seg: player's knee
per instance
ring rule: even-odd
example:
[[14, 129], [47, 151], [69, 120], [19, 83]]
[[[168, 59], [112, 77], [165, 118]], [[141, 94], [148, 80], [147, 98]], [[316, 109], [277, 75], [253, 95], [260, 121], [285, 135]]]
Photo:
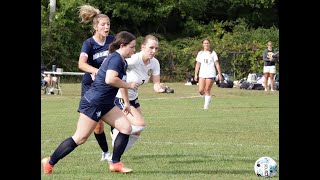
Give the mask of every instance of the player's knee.
[[77, 145], [79, 145], [83, 144], [87, 141], [88, 137], [89, 136], [74, 136], [72, 137]]
[[94, 131], [96, 134], [101, 134], [104, 130], [104, 124], [102, 123], [98, 123], [95, 128]]
[[127, 135], [131, 134], [132, 130], [131, 124], [129, 122], [128, 125], [124, 125], [124, 123], [122, 126], [117, 128], [119, 132], [124, 133], [122, 134], [127, 134]]

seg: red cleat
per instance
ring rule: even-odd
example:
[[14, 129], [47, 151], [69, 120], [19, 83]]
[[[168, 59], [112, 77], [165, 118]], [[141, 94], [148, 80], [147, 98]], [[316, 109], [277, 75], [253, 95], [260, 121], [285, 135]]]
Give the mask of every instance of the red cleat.
[[45, 174], [51, 174], [54, 166], [49, 164], [50, 157], [45, 157], [47, 158], [43, 158], [41, 161], [43, 167], [44, 173]]
[[129, 173], [133, 171], [133, 170], [129, 168], [125, 167], [125, 165], [121, 162], [117, 162], [119, 163], [109, 164], [109, 170], [112, 172]]

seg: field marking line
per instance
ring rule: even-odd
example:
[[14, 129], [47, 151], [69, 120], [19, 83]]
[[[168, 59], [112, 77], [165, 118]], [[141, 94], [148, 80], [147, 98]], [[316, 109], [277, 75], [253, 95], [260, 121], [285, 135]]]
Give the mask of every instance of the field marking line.
[[199, 98], [203, 98], [200, 96], [186, 96], [182, 97], [166, 97], [152, 98], [143, 98], [138, 100], [156, 100], [171, 99], [184, 99]]

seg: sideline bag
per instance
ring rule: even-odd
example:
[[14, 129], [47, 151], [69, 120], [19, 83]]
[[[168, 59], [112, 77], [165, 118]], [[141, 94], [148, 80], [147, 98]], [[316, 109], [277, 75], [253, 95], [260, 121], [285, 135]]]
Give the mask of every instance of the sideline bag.
[[223, 80], [220, 84], [219, 80], [218, 75], [215, 77], [215, 81], [218, 87], [223, 88], [233, 88], [234, 84], [232, 80], [227, 74], [223, 73], [222, 74]]
[[216, 82], [218, 87], [223, 88], [233, 88], [233, 84], [234, 86], [233, 81], [229, 81], [225, 80], [224, 81], [220, 82], [222, 83]]
[[248, 89], [251, 84], [250, 82], [245, 81], [241, 83], [240, 88], [241, 89]]
[[247, 89], [250, 90], [264, 90], [264, 86], [263, 88], [262, 84], [258, 83], [251, 83]]

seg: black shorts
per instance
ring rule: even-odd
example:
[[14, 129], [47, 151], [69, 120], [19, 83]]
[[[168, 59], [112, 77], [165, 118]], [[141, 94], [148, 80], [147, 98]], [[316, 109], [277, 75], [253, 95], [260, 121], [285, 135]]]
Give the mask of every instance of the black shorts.
[[[116, 96], [115, 101], [115, 105], [116, 105], [122, 110], [123, 110], [124, 102], [125, 101], [121, 98], [117, 98]], [[140, 104], [138, 98], [137, 98], [134, 100], [129, 101], [130, 105], [136, 108], [140, 107]]]

